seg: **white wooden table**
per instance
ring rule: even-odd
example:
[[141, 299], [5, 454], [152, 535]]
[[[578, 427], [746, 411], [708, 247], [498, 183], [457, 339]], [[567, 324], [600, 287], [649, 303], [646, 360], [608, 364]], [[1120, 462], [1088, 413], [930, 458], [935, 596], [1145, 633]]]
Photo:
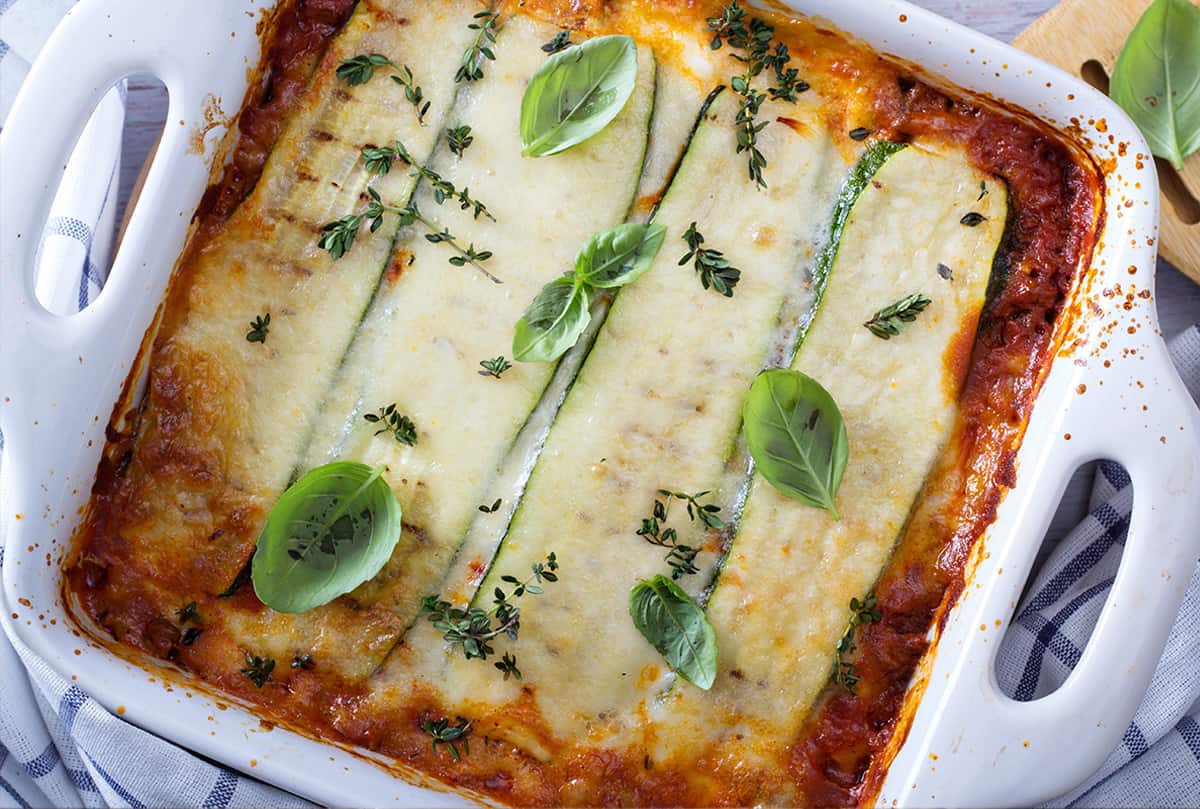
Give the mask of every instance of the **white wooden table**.
[[[916, 4], [968, 25], [997, 38], [1009, 41], [1039, 16], [1055, 4], [1057, 0], [913, 0]], [[166, 94], [159, 85], [135, 81], [131, 84], [129, 99], [129, 119], [122, 170], [122, 206], [138, 173], [145, 155], [157, 136], [166, 112]], [[1165, 263], [1159, 264], [1157, 301], [1164, 334], [1170, 338], [1195, 323], [1200, 323], [1200, 287]], [[1049, 539], [1053, 542], [1077, 524], [1085, 513], [1091, 478], [1090, 470], [1082, 470], [1068, 490], [1062, 506], [1049, 531]]]

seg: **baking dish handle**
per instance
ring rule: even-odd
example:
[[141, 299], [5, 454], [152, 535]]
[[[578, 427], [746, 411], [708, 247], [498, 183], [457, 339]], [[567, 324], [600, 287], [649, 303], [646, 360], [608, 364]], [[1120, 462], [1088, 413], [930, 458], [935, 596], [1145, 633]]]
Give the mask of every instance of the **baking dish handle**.
[[[100, 430], [110, 414], [90, 412], [92, 408], [110, 408], [130, 368], [112, 363], [111, 356], [132, 357], [150, 322], [188, 231], [189, 215], [207, 184], [213, 144], [225, 131], [220, 103], [237, 104], [245, 92], [248, 65], [254, 64], [260, 47], [255, 32], [257, 0], [238, 10], [219, 13], [191, 0], [82, 0], [66, 15], [50, 37], [19, 92], [0, 137], [0, 344], [0, 389], [6, 397], [0, 415], [6, 427], [17, 419], [42, 429], [77, 429], [98, 414]], [[117, 82], [132, 74], [151, 74], [162, 80], [169, 92], [168, 122], [105, 287], [94, 303], [82, 312], [65, 316], [49, 313], [36, 299], [36, 264], [40, 239], [68, 158], [93, 109]]]
[[[1132, 350], [1128, 376], [1085, 386], [1081, 369], [1061, 361], [1055, 368], [1070, 371], [1050, 377], [1059, 395], [1048, 385], [1040, 400], [1071, 402], [1064, 411], [1035, 414], [1025, 444], [1046, 447], [1034, 467], [1020, 470], [1020, 483], [1000, 508], [1014, 522], [1014, 536], [1043, 536], [1073, 472], [1085, 462], [1107, 458], [1123, 464], [1132, 478], [1134, 491], [1132, 514], [1120, 567], [1088, 644], [1062, 687], [1041, 699], [1019, 703], [1000, 691], [994, 661], [1004, 634], [995, 627], [1008, 626], [1038, 552], [1037, 543], [987, 543], [971, 584], [948, 621], [910, 737], [918, 744], [904, 746], [893, 767], [883, 798], [903, 798], [907, 805], [1029, 806], [1062, 795], [1091, 777], [1120, 743], [1134, 714], [1143, 699], [1200, 556], [1200, 416], [1152, 326], [1143, 326], [1151, 341], [1123, 335]], [[1153, 324], [1152, 302], [1145, 301], [1146, 317]]]

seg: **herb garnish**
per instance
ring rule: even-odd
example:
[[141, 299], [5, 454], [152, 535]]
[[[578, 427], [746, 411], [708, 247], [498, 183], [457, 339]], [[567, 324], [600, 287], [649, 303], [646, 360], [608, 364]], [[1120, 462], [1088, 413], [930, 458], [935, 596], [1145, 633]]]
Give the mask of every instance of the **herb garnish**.
[[773, 487], [785, 495], [800, 502], [829, 511], [835, 520], [841, 520], [835, 505], [836, 493], [841, 484], [848, 456], [848, 438], [843, 418], [831, 395], [815, 380], [797, 371], [775, 369], [761, 373], [753, 384], [744, 406], [743, 419], [748, 448], [759, 472]]
[[872, 134], [872, 130], [860, 127], [852, 130], [847, 134], [852, 140], [859, 141], [864, 141]]
[[246, 336], [246, 340], [252, 343], [265, 343], [269, 332], [270, 320], [270, 313], [268, 312], [263, 315], [256, 316], [255, 320], [250, 323], [250, 330]]
[[[877, 311], [870, 320], [863, 324], [875, 336], [884, 340], [889, 340], [894, 336], [898, 336], [907, 324], [915, 321], [918, 315], [922, 312], [932, 303], [931, 299], [921, 294], [913, 294]], [[940, 274], [944, 265], [938, 265]]]
[[402, 66], [380, 53], [359, 54], [341, 62], [336, 71], [336, 77], [352, 86], [365, 84], [373, 78], [376, 68], [388, 67], [396, 72], [390, 78], [404, 88], [406, 98], [413, 106], [417, 113], [418, 122], [424, 124], [424, 117], [431, 103], [424, 99], [422, 88], [416, 84], [413, 72], [407, 65]]
[[665, 227], [630, 223], [594, 234], [577, 253], [574, 269], [544, 287], [528, 308], [514, 330], [513, 347], [514, 359], [523, 362], [547, 362], [556, 360], [574, 346], [590, 322], [589, 302], [599, 289], [620, 287], [633, 282], [650, 268], [665, 239]]
[[[732, 57], [745, 65], [745, 72], [731, 78], [730, 85], [743, 100], [736, 117], [738, 153], [748, 152], [748, 176], [760, 189], [768, 187], [762, 172], [768, 162], [758, 147], [758, 135], [769, 123], [755, 120], [767, 97], [794, 103], [799, 95], [810, 87], [799, 75], [798, 69], [789, 67], [791, 56], [785, 43], [772, 43], [774, 28], [759, 18], [750, 18], [736, 0], [723, 9], [722, 16], [708, 19], [708, 26], [714, 33], [709, 47], [718, 51], [726, 42], [732, 48], [743, 52]], [[753, 88], [754, 80], [767, 69], [773, 70], [773, 84], [765, 93]]]
[[476, 81], [483, 78], [484, 73], [482, 67], [485, 60], [494, 61], [496, 57], [492, 46], [495, 45], [498, 13], [491, 11], [483, 11], [473, 15], [474, 22], [469, 25], [469, 29], [477, 32], [473, 43], [465, 51], [454, 79], [455, 83]]
[[252, 563], [252, 578], [256, 595], [265, 604], [278, 612], [303, 613], [349, 592], [377, 574], [390, 557], [401, 535], [401, 506], [382, 475], [383, 467], [373, 468], [360, 463], [333, 462], [307, 472], [283, 493], [271, 510], [260, 535]]
[[375, 437], [384, 433], [391, 433], [397, 442], [410, 446], [415, 446], [418, 440], [417, 431], [414, 423], [407, 415], [399, 414], [395, 402], [379, 409], [378, 413], [372, 413], [364, 414], [364, 420], [372, 424], [379, 424], [384, 425], [374, 433]]
[[477, 508], [481, 513], [490, 514], [498, 511], [502, 503], [502, 498], [497, 498], [490, 506], [486, 505], [481, 505]]
[[990, 192], [986, 184], [986, 181], [981, 181], [980, 184], [981, 193], [980, 194], [976, 201], [978, 202], [983, 200]]
[[[455, 762], [461, 761], [462, 754], [469, 754], [469, 746], [468, 739], [474, 722], [458, 716], [459, 724], [453, 727], [449, 725], [449, 720], [445, 718], [437, 720], [424, 719], [421, 724], [422, 730], [432, 738], [431, 747], [432, 752], [436, 757], [439, 744], [446, 746]], [[461, 754], [458, 747], [461, 742], [462, 748]]]
[[322, 229], [323, 234], [318, 243], [319, 248], [329, 251], [332, 258], [338, 260], [350, 250], [364, 221], [369, 223], [369, 229], [373, 234], [382, 224], [384, 215], [388, 213], [396, 214], [399, 218], [399, 226], [404, 227], [419, 223], [428, 231], [425, 238], [432, 243], [448, 243], [457, 254], [449, 258], [449, 264], [460, 267], [470, 264], [490, 280], [498, 284], [502, 282], [483, 267], [482, 262], [492, 257], [491, 251], [477, 250], [472, 242], [466, 249], [445, 227], [438, 231], [437, 226], [422, 214], [414, 201], [402, 208], [384, 204], [375, 188], [367, 187], [370, 200], [362, 210], [325, 224]]
[[294, 656], [290, 666], [293, 669], [310, 670], [315, 667], [315, 662], [310, 654], [300, 655]]
[[565, 49], [573, 44], [570, 40], [571, 30], [563, 29], [558, 32], [550, 41], [543, 45], [541, 49], [548, 54], [554, 54]]
[[717, 514], [722, 509], [713, 503], [703, 504], [698, 501], [712, 492], [705, 491], [693, 495], [661, 489], [657, 493], [663, 500], [655, 499], [651, 517], [642, 519], [641, 527], [635, 532], [653, 545], [670, 549], [666, 560], [672, 571], [672, 579], [677, 580], [686, 575], [698, 573], [700, 569], [693, 563], [701, 549], [679, 543], [676, 529], [672, 527], [661, 528], [668, 518], [671, 504], [677, 499], [686, 503], [689, 520], [698, 520], [709, 529], [721, 530], [725, 524]]
[[262, 688], [269, 679], [271, 674], [275, 667], [275, 661], [269, 658], [265, 659], [256, 655], [244, 651], [246, 667], [241, 669], [240, 673], [255, 684], [258, 688]]
[[191, 646], [204, 630], [202, 628], [193, 626], [185, 629], [181, 637], [181, 643], [185, 646]]
[[630, 611], [634, 624], [676, 673], [701, 689], [708, 690], [714, 683], [717, 670], [717, 644], [715, 632], [699, 605], [673, 581], [659, 574], [651, 579], [639, 582], [630, 592]]
[[855, 687], [860, 680], [855, 670], [855, 665], [844, 658], [855, 650], [854, 639], [857, 627], [862, 624], [879, 622], [882, 617], [874, 594], [868, 594], [861, 603], [858, 598], [852, 598], [849, 604], [851, 615], [845, 632], [836, 645], [833, 660], [833, 681], [854, 695]]
[[711, 288], [716, 292], [726, 297], [733, 297], [733, 291], [741, 277], [741, 271], [731, 266], [721, 251], [702, 247], [706, 239], [697, 229], [697, 223], [694, 221], [682, 237], [689, 247], [689, 251], [679, 260], [679, 266], [684, 266], [693, 261], [695, 270], [699, 275], [703, 287], [706, 291]]
[[977, 212], [969, 212], [960, 219], [960, 224], [969, 227], [975, 227], [987, 220], [987, 217]]
[[473, 143], [474, 139], [471, 128], [468, 124], [446, 129], [447, 145], [451, 152], [462, 159], [467, 148]]
[[477, 372], [482, 376], [500, 379], [503, 373], [513, 366], [503, 355], [492, 359], [482, 361], [479, 363], [483, 370]]
[[472, 210], [474, 218], [478, 219], [481, 214], [494, 221], [496, 221], [483, 203], [470, 196], [469, 188], [458, 189], [454, 184], [446, 180], [437, 172], [417, 163], [401, 142], [397, 141], [390, 147], [365, 147], [361, 154], [368, 172], [380, 175], [388, 174], [394, 161], [399, 160], [414, 168], [416, 172], [414, 176], [429, 180], [432, 188], [435, 202], [440, 205], [448, 199], [459, 201], [461, 210]]
[[953, 280], [953, 273], [952, 269], [943, 263], [939, 263], [937, 266], [937, 271], [940, 277], [946, 280]]
[[[442, 634], [446, 642], [461, 649], [465, 658], [487, 660], [495, 651], [490, 642], [498, 636], [505, 635], [512, 641], [518, 640], [520, 624], [520, 609], [513, 602], [527, 594], [538, 595], [544, 592], [541, 583], [558, 581], [556, 555], [551, 551], [544, 561], [531, 565], [532, 574], [523, 582], [510, 575], [501, 576], [501, 581], [515, 586], [510, 597], [500, 586], [493, 590], [493, 607], [486, 611], [479, 607], [458, 608], [434, 594], [423, 597], [421, 612]], [[506, 654], [494, 666], [504, 673], [505, 680], [511, 676], [521, 681], [521, 673], [516, 666], [516, 657]]]
[[1177, 170], [1182, 171], [1185, 159], [1200, 149], [1200, 93], [1196, 90], [1200, 77], [1200, 9], [1187, 0], [1154, 0], [1135, 26], [1114, 66], [1111, 79], [1110, 95], [1131, 117], [1145, 136], [1153, 154], [1169, 161]]
[[597, 37], [549, 57], [530, 79], [522, 100], [520, 119], [520, 130], [525, 157], [542, 157], [560, 153], [593, 137], [610, 124], [626, 105], [636, 85], [638, 66], [637, 46], [631, 37], [620, 35]]
[[193, 623], [201, 624], [203, 621], [198, 611], [196, 601], [192, 601], [175, 612], [180, 624]]

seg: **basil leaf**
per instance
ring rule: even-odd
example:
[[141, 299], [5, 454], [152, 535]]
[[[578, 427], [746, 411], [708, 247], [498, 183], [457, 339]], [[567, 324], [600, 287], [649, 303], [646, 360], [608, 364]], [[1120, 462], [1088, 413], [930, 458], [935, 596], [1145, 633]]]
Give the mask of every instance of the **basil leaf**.
[[842, 480], [848, 456], [848, 440], [844, 421], [836, 404], [828, 392], [812, 378], [795, 371], [775, 369], [764, 372], [753, 383], [744, 407], [744, 426], [749, 450], [759, 471], [770, 484], [788, 497], [829, 511], [835, 519], [840, 519], [835, 504], [835, 497]]
[[578, 279], [593, 288], [611, 288], [623, 286], [633, 282], [650, 268], [664, 241], [666, 228], [662, 225], [629, 223], [593, 235], [576, 256], [575, 273]]
[[261, 532], [253, 559], [251, 575], [256, 595], [264, 604], [282, 613], [302, 613], [334, 600], [376, 575], [390, 557], [401, 535], [401, 507], [382, 475], [382, 468], [372, 468], [361, 463], [335, 462], [312, 469], [287, 489], [274, 505]]
[[660, 574], [647, 581], [641, 581], [632, 589], [630, 599], [630, 612], [636, 627], [663, 657], [675, 672], [699, 688], [709, 690], [716, 678], [718, 653], [716, 634], [701, 608], [673, 581]]
[[1170, 161], [1176, 169], [1182, 170], [1184, 159], [1200, 148], [1200, 9], [1187, 0], [1155, 0], [1134, 27], [1114, 67], [1109, 94], [1132, 118], [1146, 137], [1154, 154]]
[[547, 362], [556, 360], [573, 347], [590, 322], [589, 297], [586, 289], [570, 272], [542, 289], [516, 325], [512, 348], [515, 360], [523, 362]]
[[594, 38], [553, 55], [541, 66], [530, 80], [522, 100], [520, 127], [525, 157], [539, 157], [553, 155], [579, 144], [599, 133], [619, 114], [632, 94], [637, 76], [637, 47], [631, 37], [619, 35]]

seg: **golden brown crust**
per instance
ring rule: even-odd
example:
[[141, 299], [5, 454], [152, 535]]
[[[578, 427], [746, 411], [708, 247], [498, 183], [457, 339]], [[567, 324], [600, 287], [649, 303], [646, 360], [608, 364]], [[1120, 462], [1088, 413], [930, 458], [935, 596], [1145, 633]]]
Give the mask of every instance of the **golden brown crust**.
[[[253, 104], [242, 114], [242, 139], [231, 173], [206, 196], [200, 227], [177, 276], [152, 358], [148, 399], [131, 436], [112, 436], [67, 579], [88, 617], [128, 647], [172, 661], [213, 687], [254, 704], [262, 714], [306, 733], [374, 750], [449, 784], [519, 805], [745, 805], [765, 802], [816, 805], [853, 805], [872, 796], [885, 769], [884, 750], [896, 730], [909, 681], [925, 650], [929, 628], [962, 589], [967, 556], [1014, 480], [1014, 457], [1054, 346], [1056, 323], [1079, 270], [1090, 258], [1100, 219], [1101, 176], [1063, 138], [1021, 114], [1006, 113], [969, 96], [950, 96], [866, 48], [804, 21], [771, 20], [797, 57], [807, 80], [833, 100], [823, 111], [830, 130], [841, 134], [862, 126], [893, 139], [937, 140], [964, 147], [978, 167], [1007, 181], [1014, 212], [1004, 250], [1006, 276], [981, 320], [978, 340], [970, 323], [943, 359], [965, 386], [953, 439], [877, 588], [883, 620], [861, 629], [858, 697], [831, 688], [795, 743], [759, 767], [731, 759], [718, 745], [680, 761], [652, 761], [644, 751], [562, 745], [545, 728], [529, 689], [506, 717], [477, 716], [470, 755], [459, 762], [431, 752], [420, 721], [455, 713], [417, 686], [388, 700], [397, 709], [382, 714], [357, 680], [336, 666], [290, 667], [282, 656], [267, 687], [258, 689], [240, 673], [246, 652], [229, 629], [234, 622], [261, 622], [260, 632], [286, 639], [305, 625], [272, 617], [246, 587], [220, 598], [246, 562], [269, 504], [228, 458], [243, 432], [244, 412], [221, 404], [237, 400], [242, 379], [218, 355], [172, 338], [206, 283], [187, 271], [202, 253], [271, 225], [228, 218], [251, 189], [283, 122], [303, 97], [303, 74], [352, 3], [346, 0], [294, 4], [292, 16], [282, 16], [269, 52], [280, 55], [271, 68], [282, 76], [273, 99]], [[720, 11], [714, 0], [524, 0], [519, 10], [589, 34], [638, 30], [662, 59], [678, 59], [683, 42], [704, 37], [704, 20]], [[322, 627], [331, 632], [353, 631], [364, 649], [396, 635], [390, 615], [343, 598], [321, 611]], [[498, 721], [521, 724], [551, 754], [546, 762], [487, 736]], [[202, 632], [187, 645], [173, 611], [194, 599], [205, 618]], [[138, 537], [178, 537], [169, 552]], [[315, 15], [307, 29], [299, 23], [307, 6]]]

